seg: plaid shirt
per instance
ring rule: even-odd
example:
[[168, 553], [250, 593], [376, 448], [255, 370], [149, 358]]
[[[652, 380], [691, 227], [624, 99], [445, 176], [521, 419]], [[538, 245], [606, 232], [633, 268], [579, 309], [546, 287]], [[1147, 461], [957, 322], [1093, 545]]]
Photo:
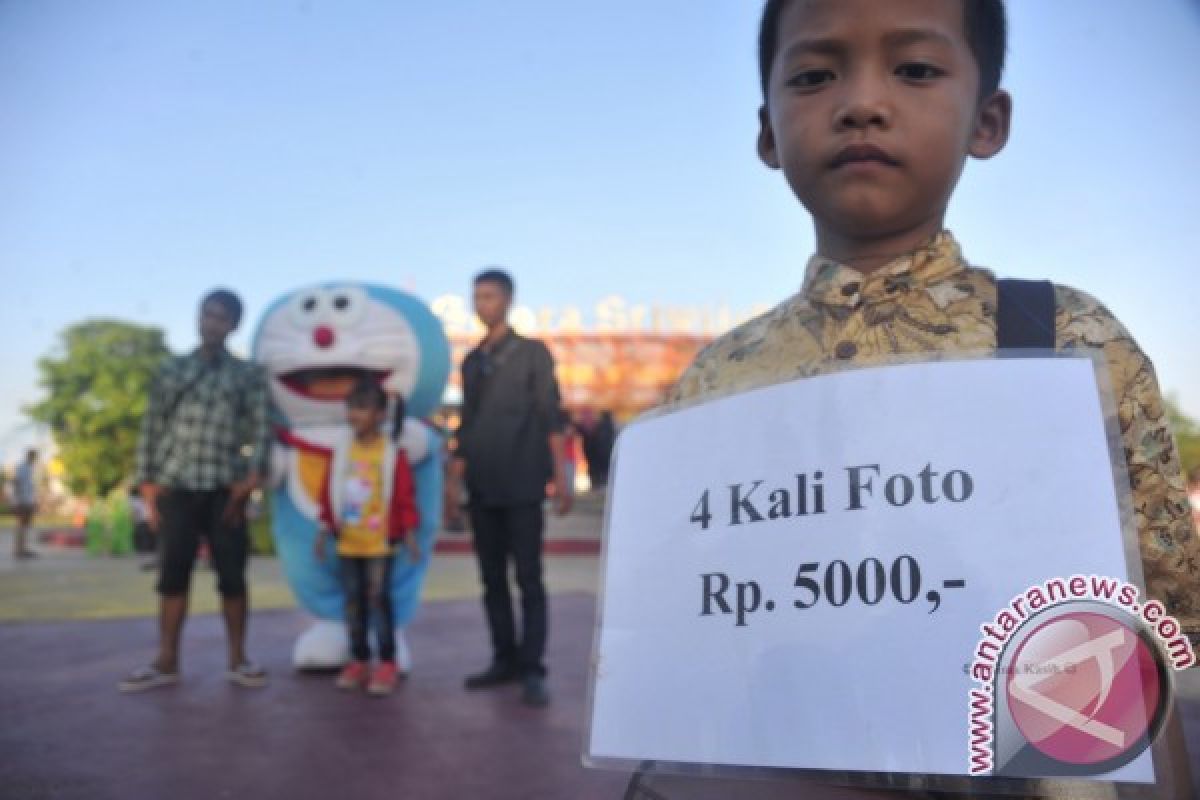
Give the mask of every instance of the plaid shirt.
[[143, 419], [137, 455], [136, 483], [152, 483], [175, 488], [203, 490], [225, 487], [253, 472], [265, 475], [269, 441], [267, 386], [261, 368], [223, 352], [215, 362], [205, 362], [198, 350], [186, 356], [173, 358], [163, 366], [151, 387], [148, 406]]

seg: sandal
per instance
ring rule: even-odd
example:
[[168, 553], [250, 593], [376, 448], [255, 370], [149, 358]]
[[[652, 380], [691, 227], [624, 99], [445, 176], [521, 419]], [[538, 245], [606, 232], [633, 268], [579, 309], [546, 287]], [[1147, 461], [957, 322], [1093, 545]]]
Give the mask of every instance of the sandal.
[[135, 669], [118, 684], [119, 691], [126, 693], [138, 692], [178, 683], [179, 679], [179, 672], [165, 672], [152, 665]]
[[230, 682], [245, 688], [261, 688], [267, 684], [266, 672], [263, 668], [249, 661], [244, 661], [235, 668], [228, 669], [225, 676]]

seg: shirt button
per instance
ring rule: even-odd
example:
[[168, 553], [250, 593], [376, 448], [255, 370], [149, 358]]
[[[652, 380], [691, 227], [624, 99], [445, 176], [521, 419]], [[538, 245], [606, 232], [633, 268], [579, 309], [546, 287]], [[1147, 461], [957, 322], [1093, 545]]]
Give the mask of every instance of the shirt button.
[[838, 359], [845, 360], [851, 359], [857, 354], [858, 349], [855, 343], [850, 341], [842, 341], [837, 344], [835, 348], [835, 354]]

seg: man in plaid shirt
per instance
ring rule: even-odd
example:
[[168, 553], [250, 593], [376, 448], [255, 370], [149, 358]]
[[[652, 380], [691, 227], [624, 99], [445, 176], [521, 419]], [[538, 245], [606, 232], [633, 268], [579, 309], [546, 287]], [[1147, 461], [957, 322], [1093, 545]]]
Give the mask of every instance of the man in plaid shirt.
[[162, 367], [152, 386], [142, 427], [137, 456], [137, 482], [145, 502], [148, 524], [160, 537], [160, 643], [158, 657], [151, 665], [135, 670], [120, 683], [121, 691], [137, 691], [178, 682], [179, 640], [186, 615], [191, 575], [201, 536], [207, 538], [218, 583], [229, 646], [228, 680], [248, 688], [266, 685], [265, 671], [247, 659], [244, 644], [248, 607], [245, 571], [249, 547], [244, 515], [247, 500], [265, 472], [269, 440], [267, 386], [260, 368], [230, 355], [224, 343], [240, 322], [243, 306], [236, 295], [224, 289], [209, 292], [201, 304], [199, 323], [201, 346], [188, 355], [171, 359]]

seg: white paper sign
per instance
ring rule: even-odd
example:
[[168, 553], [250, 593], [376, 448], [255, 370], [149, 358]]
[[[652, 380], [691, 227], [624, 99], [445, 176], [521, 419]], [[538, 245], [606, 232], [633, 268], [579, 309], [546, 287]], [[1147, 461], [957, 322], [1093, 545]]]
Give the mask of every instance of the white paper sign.
[[[1110, 457], [1093, 363], [1087, 359], [1042, 358], [945, 362], [845, 372], [763, 389], [633, 424], [619, 438], [612, 491], [588, 755], [595, 758], [837, 770], [966, 775], [968, 676], [965, 672], [984, 624], [1018, 592], [1049, 577], [1082, 573], [1128, 578]], [[1148, 753], [1121, 770], [1121, 780], [1154, 780]]]

